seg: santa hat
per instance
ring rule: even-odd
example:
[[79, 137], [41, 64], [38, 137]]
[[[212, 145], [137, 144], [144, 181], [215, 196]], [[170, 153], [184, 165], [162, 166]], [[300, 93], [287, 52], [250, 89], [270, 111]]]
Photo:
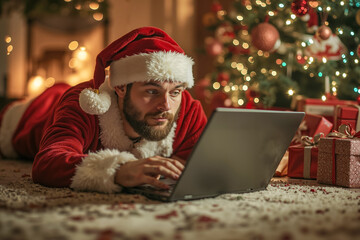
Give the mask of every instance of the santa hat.
[[81, 107], [86, 113], [94, 115], [100, 115], [106, 113], [111, 104], [110, 93], [99, 87], [105, 82], [105, 68], [110, 66], [110, 71], [109, 86], [112, 92], [114, 87], [124, 85], [135, 82], [144, 82], [152, 80], [161, 82], [166, 81], [181, 82], [186, 84], [186, 87], [191, 88], [194, 83], [192, 71], [193, 60], [187, 56], [178, 44], [168, 35], [162, 30], [152, 27], [143, 27], [132, 31], [115, 41], [108, 46], [101, 52], [97, 55], [93, 81], [94, 85], [94, 89], [89, 88], [85, 89], [80, 93], [79, 102]]

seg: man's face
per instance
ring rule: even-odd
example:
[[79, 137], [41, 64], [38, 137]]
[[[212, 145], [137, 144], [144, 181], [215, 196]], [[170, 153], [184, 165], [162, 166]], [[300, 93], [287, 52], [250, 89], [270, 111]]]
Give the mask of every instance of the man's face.
[[171, 82], [164, 82], [151, 81], [147, 82], [137, 82], [133, 83], [131, 88], [125, 94], [123, 102], [123, 112], [126, 119], [135, 132], [145, 139], [152, 141], [158, 141], [164, 139], [169, 133], [177, 117], [181, 102], [182, 92], [185, 88], [185, 85], [181, 83]]

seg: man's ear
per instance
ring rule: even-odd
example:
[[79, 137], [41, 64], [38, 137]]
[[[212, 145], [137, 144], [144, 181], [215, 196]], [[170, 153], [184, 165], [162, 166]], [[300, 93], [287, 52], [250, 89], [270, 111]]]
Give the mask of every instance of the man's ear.
[[115, 90], [118, 96], [119, 97], [123, 98], [125, 96], [127, 88], [126, 89], [126, 85], [120, 85], [122, 86], [117, 86], [116, 85]]

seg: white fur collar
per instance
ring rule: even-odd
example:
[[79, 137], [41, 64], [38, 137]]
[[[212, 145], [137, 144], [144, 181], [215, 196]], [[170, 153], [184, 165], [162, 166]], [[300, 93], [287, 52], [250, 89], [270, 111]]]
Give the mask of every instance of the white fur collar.
[[100, 91], [107, 91], [111, 98], [111, 104], [109, 110], [105, 113], [99, 116], [100, 133], [100, 137], [102, 145], [106, 148], [113, 149], [117, 149], [120, 151], [127, 151], [133, 153], [138, 159], [150, 157], [158, 155], [166, 157], [170, 157], [173, 151], [172, 145], [175, 135], [176, 124], [175, 122], [168, 136], [164, 139], [160, 141], [150, 141], [143, 139], [139, 142], [135, 144], [127, 137], [123, 128], [123, 123], [118, 106], [117, 99], [115, 92], [108, 85], [107, 80], [100, 86]]

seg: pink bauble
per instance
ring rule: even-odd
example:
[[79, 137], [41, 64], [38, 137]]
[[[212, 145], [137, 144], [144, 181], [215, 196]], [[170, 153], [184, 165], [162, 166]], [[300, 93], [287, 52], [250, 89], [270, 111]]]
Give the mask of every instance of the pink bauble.
[[274, 26], [269, 23], [265, 22], [266, 23], [261, 23], [254, 28], [251, 33], [252, 43], [257, 49], [264, 51], [270, 51], [274, 50], [274, 47], [280, 36], [278, 31]]
[[323, 26], [319, 27], [318, 31], [316, 33], [318, 37], [322, 40], [327, 40], [332, 35], [332, 31], [328, 26], [322, 25]]
[[208, 54], [209, 54], [213, 56], [216, 56], [221, 54], [223, 50], [223, 45], [219, 42], [215, 40], [211, 42], [206, 46], [208, 47], [206, 47]]

